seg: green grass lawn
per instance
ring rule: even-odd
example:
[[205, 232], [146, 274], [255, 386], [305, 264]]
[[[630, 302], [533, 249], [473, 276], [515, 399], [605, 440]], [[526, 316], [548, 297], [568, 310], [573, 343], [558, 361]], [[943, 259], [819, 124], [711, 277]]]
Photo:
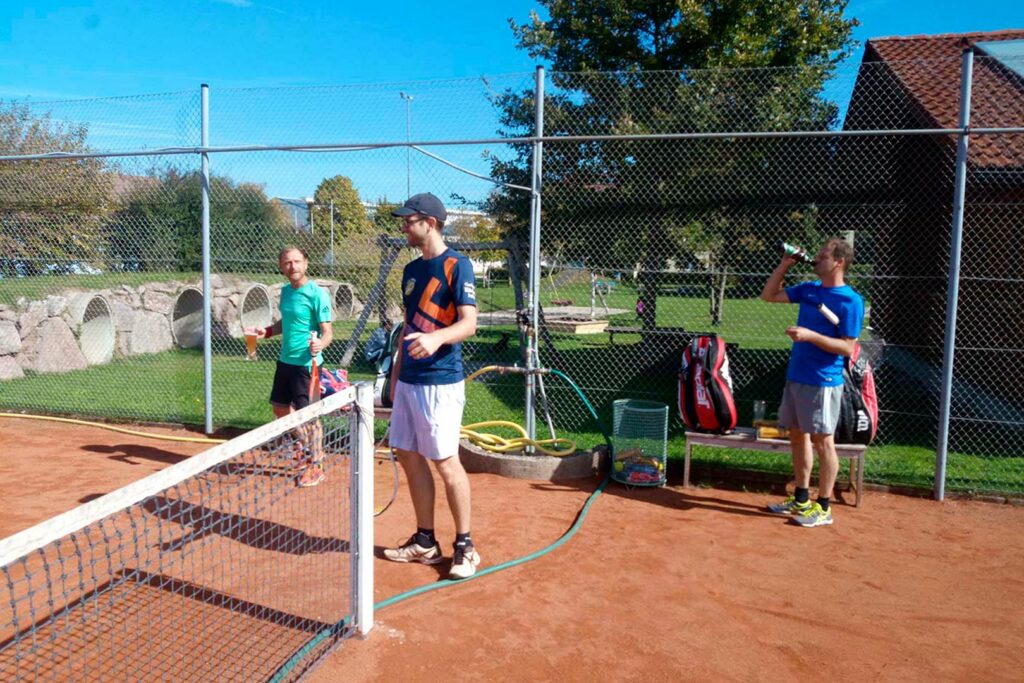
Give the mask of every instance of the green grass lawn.
[[[179, 350], [146, 356], [117, 359], [109, 364], [62, 375], [30, 375], [23, 379], [0, 382], [0, 406], [4, 410], [84, 415], [125, 420], [162, 421], [203, 424], [202, 352], [195, 350]], [[607, 425], [611, 425], [611, 401], [622, 397], [645, 398], [673, 404], [679, 350], [670, 343], [655, 349], [644, 345], [641, 335], [617, 335], [613, 346], [604, 334], [591, 336], [553, 335], [553, 345], [542, 346], [542, 362], [565, 371], [581, 386]], [[750, 400], [770, 397], [790, 346], [783, 332], [795, 316], [795, 308], [769, 305], [753, 300], [726, 300], [724, 323], [714, 330], [740, 346], [735, 358], [748, 376], [734, 388], [742, 424], [747, 422]], [[216, 340], [214, 360], [214, 417], [216, 426], [254, 427], [272, 418], [267, 399], [278, 347], [276, 339], [260, 345], [261, 361], [245, 362], [242, 340]], [[869, 450], [866, 477], [873, 482], [928, 488], [932, 485], [935, 455], [928, 438], [909, 440], [906, 430], [897, 429], [905, 443], [880, 443]], [[950, 490], [1024, 492], [1024, 457], [1001, 457], [951, 452], [947, 470]], [[464, 424], [498, 419], [524, 423], [522, 379], [518, 377], [492, 375], [468, 385]], [[576, 440], [580, 448], [590, 448], [604, 440], [575, 393], [553, 377], [546, 380], [558, 435]], [[515, 325], [483, 328], [465, 347], [467, 362], [473, 367], [491, 364], [510, 364], [520, 361]], [[787, 474], [791, 469], [788, 458], [763, 453], [696, 448], [695, 460], [719, 467]], [[664, 296], [659, 298], [658, 325], [704, 331], [711, 328], [705, 299]], [[46, 285], [103, 287], [170, 279], [187, 279], [189, 274], [145, 274], [40, 278]], [[615, 324], [634, 325], [635, 292], [623, 285], [606, 297], [609, 306], [630, 311], [612, 318]], [[515, 306], [510, 286], [501, 284], [480, 290], [481, 310], [509, 309]], [[335, 342], [327, 353], [328, 365], [336, 365], [357, 321], [347, 319], [334, 324]], [[45, 289], [19, 280], [0, 282], [0, 302], [37, 294]], [[684, 442], [681, 425], [671, 412], [668, 452], [671, 460], [683, 459]], [[375, 371], [362, 360], [360, 347], [349, 370], [352, 380], [372, 379]], [[589, 307], [589, 286], [559, 288], [559, 294]], [[361, 336], [364, 341], [376, 325], [372, 320]], [[546, 437], [547, 427], [538, 419], [538, 435]], [[274, 283], [274, 275], [252, 276]]]

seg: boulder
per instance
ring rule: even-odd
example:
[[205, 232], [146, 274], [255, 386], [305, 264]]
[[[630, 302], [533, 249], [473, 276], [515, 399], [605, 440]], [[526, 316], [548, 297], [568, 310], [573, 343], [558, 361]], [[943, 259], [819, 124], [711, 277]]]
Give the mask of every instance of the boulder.
[[108, 301], [114, 322], [116, 332], [130, 332], [133, 326], [135, 317], [135, 311], [131, 306], [115, 299]]
[[69, 326], [60, 318], [48, 318], [39, 326], [33, 341], [33, 347], [27, 355], [28, 368], [38, 373], [58, 373], [87, 368], [87, 362], [79, 347]]
[[50, 295], [52, 296], [47, 296], [44, 302], [46, 306], [47, 315], [50, 317], [59, 317], [66, 310], [69, 301], [63, 296]]
[[238, 337], [242, 336], [242, 331], [237, 308], [228, 298], [215, 298], [212, 303], [212, 309], [211, 314], [212, 318], [217, 324], [218, 328], [231, 337]]
[[20, 335], [23, 340], [27, 337], [48, 317], [46, 313], [46, 306], [44, 302], [36, 301], [31, 301], [28, 305], [25, 311], [20, 317], [18, 323]]
[[0, 359], [0, 380], [19, 379], [24, 377], [24, 373], [20, 365], [13, 356], [2, 356]]
[[167, 316], [159, 313], [143, 311], [135, 311], [128, 346], [128, 355], [137, 355], [163, 352], [171, 349], [173, 345], [170, 325]]
[[143, 293], [142, 298], [144, 309], [165, 315], [170, 315], [174, 307], [174, 299], [168, 294], [150, 287]]
[[151, 282], [146, 285], [147, 293], [157, 293], [169, 295], [174, 295], [184, 286], [181, 282], [171, 281], [169, 282]]
[[0, 321], [0, 355], [16, 354], [20, 352], [22, 347], [21, 338], [15, 324], [9, 321]]

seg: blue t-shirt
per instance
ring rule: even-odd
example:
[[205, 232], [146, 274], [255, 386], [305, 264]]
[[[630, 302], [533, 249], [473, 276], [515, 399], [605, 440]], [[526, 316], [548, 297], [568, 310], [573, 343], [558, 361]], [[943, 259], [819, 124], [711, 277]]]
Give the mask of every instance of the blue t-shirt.
[[[282, 327], [282, 339], [279, 360], [284, 363], [292, 365], [310, 367], [312, 362], [309, 346], [311, 332], [320, 332], [320, 323], [331, 322], [331, 300], [326, 290], [311, 280], [297, 289], [287, 284], [281, 289], [280, 308]], [[323, 362], [322, 353], [315, 358], [320, 366]]]
[[[850, 286], [824, 287], [820, 281], [801, 283], [785, 289], [791, 303], [800, 303], [797, 321], [798, 325], [832, 338], [859, 338], [864, 314], [864, 300]], [[787, 371], [787, 380], [799, 383], [817, 386], [842, 386], [843, 357], [823, 350], [810, 342], [794, 342]], [[840, 319], [838, 325], [831, 323], [817, 307], [822, 302]]]
[[[403, 337], [413, 332], [428, 333], [454, 324], [457, 319], [457, 306], [476, 305], [474, 276], [470, 259], [450, 248], [441, 254], [431, 259], [417, 258], [404, 268], [402, 287], [406, 324]], [[410, 342], [403, 341], [399, 379], [404, 383], [438, 385], [457, 383], [464, 378], [460, 343], [442, 345], [433, 355], [423, 359], [414, 359], [409, 356], [408, 347]]]

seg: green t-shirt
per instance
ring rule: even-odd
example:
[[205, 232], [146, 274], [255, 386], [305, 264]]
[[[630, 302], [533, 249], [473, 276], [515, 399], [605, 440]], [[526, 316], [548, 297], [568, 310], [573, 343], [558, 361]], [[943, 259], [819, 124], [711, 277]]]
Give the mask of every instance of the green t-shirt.
[[[282, 341], [279, 360], [285, 364], [310, 367], [312, 361], [309, 349], [310, 332], [319, 332], [321, 323], [331, 322], [331, 305], [329, 293], [311, 280], [297, 289], [288, 284], [281, 289], [280, 308], [282, 327]], [[322, 354], [318, 354], [316, 360], [319, 366], [323, 362]]]

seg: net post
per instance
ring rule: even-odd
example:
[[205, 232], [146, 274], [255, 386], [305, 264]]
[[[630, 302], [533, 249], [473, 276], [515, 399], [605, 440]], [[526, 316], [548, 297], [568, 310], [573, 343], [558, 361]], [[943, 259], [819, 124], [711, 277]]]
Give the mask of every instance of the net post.
[[365, 637], [372, 628], [374, 616], [373, 597], [374, 580], [373, 569], [373, 521], [373, 488], [374, 422], [373, 385], [367, 381], [354, 384], [356, 392], [355, 408], [350, 419], [351, 456], [350, 460], [351, 476], [352, 545], [351, 550], [352, 574], [353, 626], [357, 633]]

